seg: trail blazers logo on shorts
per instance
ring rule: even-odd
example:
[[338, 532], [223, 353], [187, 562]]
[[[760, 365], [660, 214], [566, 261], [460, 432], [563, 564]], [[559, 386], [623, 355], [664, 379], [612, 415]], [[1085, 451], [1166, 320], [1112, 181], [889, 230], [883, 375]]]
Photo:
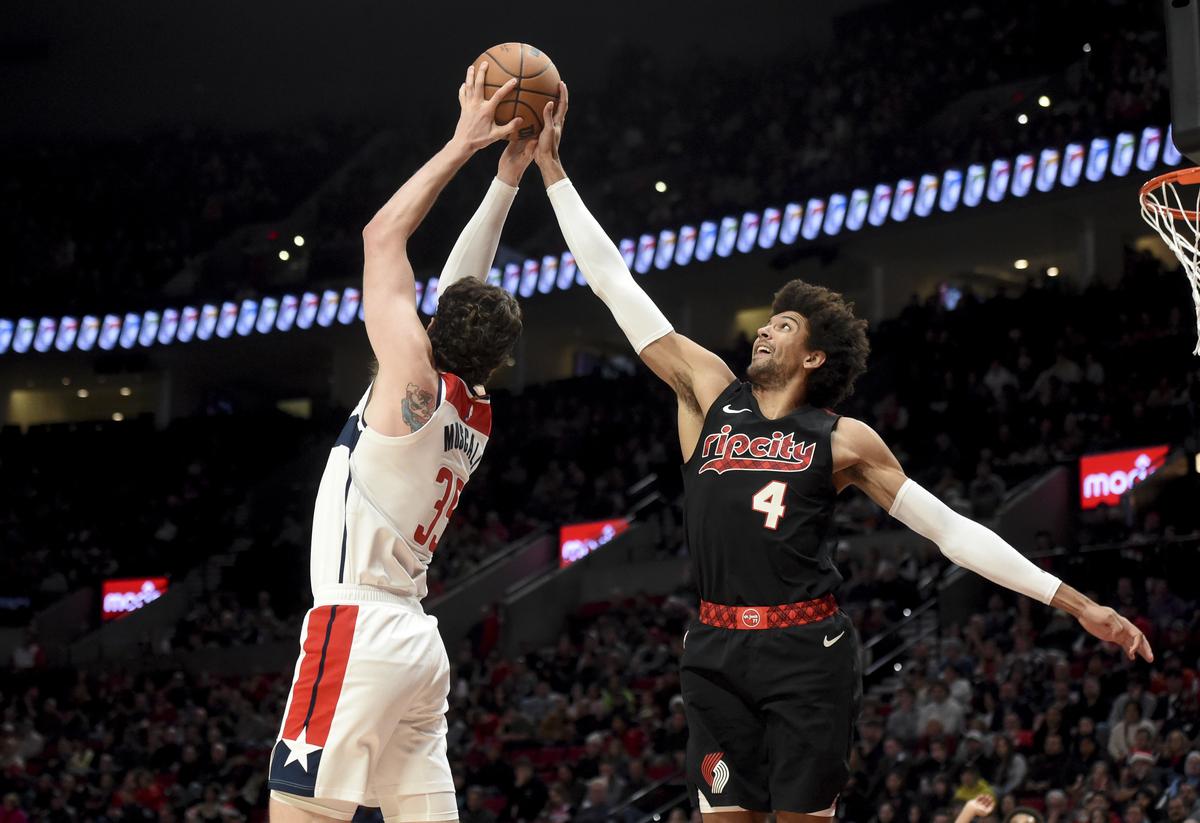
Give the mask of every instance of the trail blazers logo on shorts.
[[728, 781], [730, 774], [728, 767], [723, 760], [723, 752], [716, 752], [705, 755], [701, 765], [702, 775], [714, 794], [718, 794], [723, 791]]
[[723, 425], [719, 432], [705, 437], [702, 448], [702, 456], [705, 460], [698, 472], [712, 471], [721, 474], [727, 471], [765, 471], [800, 472], [806, 470], [811, 464], [816, 447], [815, 443], [795, 442], [794, 434], [776, 431], [769, 437], [762, 436], [753, 438], [743, 433], [734, 433], [731, 425]]

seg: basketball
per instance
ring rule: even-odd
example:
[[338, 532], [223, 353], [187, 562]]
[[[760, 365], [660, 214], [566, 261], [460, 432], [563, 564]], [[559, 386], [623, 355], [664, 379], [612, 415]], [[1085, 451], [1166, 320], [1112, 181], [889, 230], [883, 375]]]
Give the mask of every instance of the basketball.
[[483, 60], [488, 63], [485, 90], [488, 99], [511, 78], [518, 78], [517, 87], [501, 101], [496, 111], [496, 123], [503, 126], [517, 116], [523, 117], [524, 122], [518, 136], [523, 139], [535, 136], [542, 130], [545, 104], [549, 100], [558, 101], [560, 75], [550, 58], [543, 52], [529, 44], [510, 42], [491, 47], [481, 54], [473, 63], [477, 70]]

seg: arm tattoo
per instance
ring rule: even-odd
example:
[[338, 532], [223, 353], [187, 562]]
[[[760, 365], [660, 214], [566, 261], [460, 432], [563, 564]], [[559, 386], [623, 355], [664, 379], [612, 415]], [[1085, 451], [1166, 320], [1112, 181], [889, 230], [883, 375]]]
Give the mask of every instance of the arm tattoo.
[[416, 432], [426, 424], [433, 414], [435, 399], [434, 395], [430, 392], [413, 383], [408, 383], [406, 391], [406, 396], [402, 402], [402, 416], [404, 421], [410, 428], [412, 432]]

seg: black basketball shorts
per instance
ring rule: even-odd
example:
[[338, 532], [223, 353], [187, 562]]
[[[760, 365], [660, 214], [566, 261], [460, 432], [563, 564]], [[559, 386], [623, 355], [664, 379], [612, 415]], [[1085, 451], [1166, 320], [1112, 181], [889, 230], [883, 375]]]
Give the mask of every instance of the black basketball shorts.
[[681, 684], [689, 730], [687, 768], [689, 784], [702, 794], [712, 808], [736, 807], [759, 812], [778, 811], [812, 814], [830, 810], [847, 781], [853, 733], [862, 702], [860, 641], [849, 617], [839, 610], [823, 620], [801, 625], [755, 630], [716, 627], [695, 621], [685, 636], [681, 665]]

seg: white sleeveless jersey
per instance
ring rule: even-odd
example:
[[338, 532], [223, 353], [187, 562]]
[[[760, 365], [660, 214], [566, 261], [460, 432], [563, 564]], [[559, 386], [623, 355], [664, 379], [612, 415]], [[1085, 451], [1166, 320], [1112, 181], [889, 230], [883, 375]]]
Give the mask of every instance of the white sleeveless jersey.
[[334, 585], [370, 585], [398, 595], [422, 598], [427, 594], [426, 571], [465, 484], [481, 460], [491, 429], [491, 408], [487, 399], [474, 397], [461, 379], [449, 373], [440, 373], [437, 404], [430, 420], [419, 431], [401, 436], [385, 436], [371, 429], [363, 418], [371, 388], [359, 401], [332, 449], [320, 485], [315, 506], [311, 558], [311, 580], [314, 596]]

